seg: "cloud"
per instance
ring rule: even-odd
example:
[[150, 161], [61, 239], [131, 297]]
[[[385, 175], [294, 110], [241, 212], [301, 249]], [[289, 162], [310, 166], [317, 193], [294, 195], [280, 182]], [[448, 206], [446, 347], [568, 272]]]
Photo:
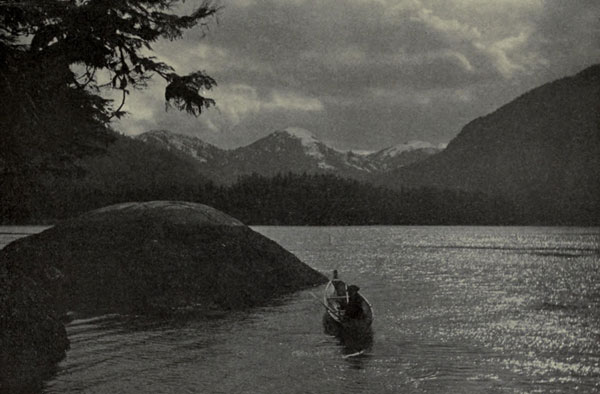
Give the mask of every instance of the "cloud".
[[444, 19], [434, 14], [432, 10], [424, 8], [418, 11], [416, 16], [411, 17], [411, 20], [423, 23], [427, 27], [435, 31], [443, 33], [449, 40], [456, 42], [472, 42], [481, 39], [482, 36], [478, 29], [462, 23], [455, 19]]
[[[293, 112], [318, 112], [324, 109], [323, 103], [318, 99], [302, 95], [295, 92], [272, 90], [264, 94], [260, 93], [259, 89], [245, 84], [234, 84], [230, 85], [219, 86], [212, 91], [210, 95], [217, 101], [217, 107], [206, 110], [197, 121], [207, 129], [213, 132], [218, 132], [222, 129], [229, 129], [238, 125], [250, 117], [262, 112], [284, 111]], [[154, 94], [145, 94], [127, 101], [126, 110], [131, 114], [126, 121], [120, 123], [120, 129], [125, 128], [128, 134], [136, 134], [146, 131], [142, 129], [158, 117], [168, 117], [163, 113], [158, 113], [153, 110], [160, 101], [162, 84], [153, 84], [149, 90]], [[170, 117], [178, 118], [179, 113], [171, 109]]]
[[294, 92], [273, 90], [263, 96], [260, 95], [259, 90], [251, 86], [242, 84], [237, 84], [233, 85], [228, 85], [216, 88], [213, 96], [217, 102], [217, 111], [211, 111], [206, 115], [213, 118], [218, 117], [224, 117], [231, 125], [235, 126], [244, 120], [247, 116], [264, 111], [319, 111], [323, 110], [323, 105], [318, 99], [305, 96]]
[[521, 32], [515, 36], [510, 36], [487, 45], [480, 43], [475, 44], [477, 48], [487, 55], [495, 68], [504, 78], [508, 79], [512, 77], [517, 73], [530, 73], [534, 72], [541, 67], [547, 66], [550, 62], [542, 56], [539, 52], [532, 50], [526, 48], [529, 42], [530, 33], [526, 32]]
[[294, 92], [283, 92], [273, 91], [269, 100], [261, 104], [266, 110], [278, 110], [301, 111], [322, 111], [324, 108], [322, 102], [315, 98], [306, 97]]
[[[454, 53], [458, 53], [462, 62], [469, 65], [472, 71], [476, 69], [480, 75], [488, 74], [488, 78], [493, 78], [491, 71], [495, 71], [505, 79], [509, 79], [520, 73], [530, 74], [542, 66], [546, 66], [548, 62], [531, 43], [532, 33], [532, 25], [522, 22], [515, 22], [518, 26], [518, 34], [514, 35], [514, 30], [508, 32], [500, 27], [479, 27], [472, 24], [478, 22], [477, 18], [468, 19], [462, 22], [457, 19], [446, 19], [437, 15], [430, 9], [425, 8], [418, 11], [416, 16], [411, 17], [411, 20], [422, 24], [435, 34], [439, 35], [439, 39], [449, 47], [454, 48]], [[541, 1], [532, 1], [519, 3], [509, 0], [495, 2], [491, 5], [480, 0], [456, 0], [452, 3], [467, 10], [471, 7], [487, 7], [489, 14], [502, 15], [507, 7], [533, 9], [539, 9]], [[440, 12], [444, 12], [443, 8]]]
[[341, 147], [359, 149], [375, 149], [412, 139], [432, 139], [434, 143], [447, 142], [471, 119], [484, 115], [529, 89], [548, 81], [580, 70], [598, 60], [598, 19], [600, 3], [594, 0], [566, 1], [531, 0], [286, 0], [246, 0], [224, 3], [216, 24], [207, 31], [190, 31], [181, 41], [156, 43], [155, 48], [160, 58], [174, 65], [178, 71], [204, 70], [220, 84], [208, 95], [216, 99], [218, 108], [193, 119], [172, 111], [165, 113], [159, 90], [153, 88], [148, 91], [157, 98], [135, 98], [132, 107], [136, 112], [128, 122], [137, 130], [153, 123], [170, 126], [226, 146], [245, 143], [278, 127], [301, 126]]

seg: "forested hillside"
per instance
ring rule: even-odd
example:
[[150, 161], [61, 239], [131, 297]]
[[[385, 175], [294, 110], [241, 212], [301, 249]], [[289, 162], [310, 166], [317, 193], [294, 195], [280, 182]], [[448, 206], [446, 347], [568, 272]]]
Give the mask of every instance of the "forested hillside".
[[598, 225], [600, 216], [600, 65], [594, 65], [574, 75], [545, 84], [526, 93], [489, 114], [474, 120], [465, 126], [456, 138], [451, 141], [445, 150], [422, 161], [396, 170], [384, 176], [381, 184], [391, 187], [412, 186], [426, 186], [480, 191], [509, 198], [528, 212], [530, 223], [571, 224]]
[[[430, 188], [406, 189], [398, 191], [374, 187], [370, 184], [341, 178], [329, 175], [313, 175], [288, 173], [270, 178], [255, 175], [242, 178], [235, 184], [230, 187], [217, 189], [217, 199], [208, 202], [246, 223], [272, 225], [282, 224], [289, 225], [367, 225], [438, 224], [511, 224], [515, 222], [517, 214], [514, 207], [507, 201], [482, 194], [448, 190], [438, 190]], [[211, 193], [207, 193], [204, 198], [212, 198]]]
[[2, 196], [2, 222], [24, 224], [52, 223], [100, 207], [122, 202], [161, 200], [183, 200], [207, 204], [227, 213], [247, 224], [258, 225], [333, 225], [418, 224], [512, 224], [520, 219], [510, 202], [481, 194], [423, 188], [394, 191], [330, 175], [282, 174], [269, 178], [257, 175], [243, 177], [231, 186], [218, 186], [194, 173], [194, 166], [186, 167], [177, 157], [157, 152], [139, 142], [128, 140], [122, 140], [110, 148], [109, 155], [91, 158], [83, 163], [86, 174], [79, 177], [46, 177], [21, 186], [20, 192]]

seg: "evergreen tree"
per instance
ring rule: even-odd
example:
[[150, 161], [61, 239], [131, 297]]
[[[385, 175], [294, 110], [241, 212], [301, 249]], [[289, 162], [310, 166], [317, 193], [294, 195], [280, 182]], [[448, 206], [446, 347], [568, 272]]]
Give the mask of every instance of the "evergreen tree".
[[[154, 75], [166, 80], [165, 100], [171, 105], [196, 116], [215, 103], [204, 95], [200, 92], [215, 85], [215, 81], [200, 70], [187, 75], [178, 75], [170, 65], [150, 56], [151, 44], [162, 38], [179, 39], [185, 30], [200, 24], [205, 27], [205, 20], [217, 12], [217, 7], [207, 0], [189, 14], [181, 15], [176, 12], [179, 0], [1, 0], [0, 5], [0, 90], [2, 94], [0, 105], [0, 174], [8, 176], [33, 170], [47, 169], [62, 171], [72, 163], [73, 158], [102, 149], [115, 138], [107, 124], [111, 118], [123, 116], [123, 104], [130, 90], [144, 87]], [[122, 101], [115, 106], [100, 96], [102, 88], [116, 89], [122, 93]], [[99, 79], [99, 74], [109, 79], [105, 85]]]

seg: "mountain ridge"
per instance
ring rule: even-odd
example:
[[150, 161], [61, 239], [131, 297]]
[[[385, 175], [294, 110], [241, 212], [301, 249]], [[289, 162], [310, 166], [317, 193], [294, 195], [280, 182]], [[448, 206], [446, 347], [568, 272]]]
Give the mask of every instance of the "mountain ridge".
[[[334, 174], [360, 180], [367, 180], [375, 173], [385, 172], [417, 161], [439, 152], [439, 148], [427, 142], [415, 141], [410, 144], [401, 144], [365, 155], [358, 154], [351, 151], [343, 152], [330, 147], [318, 139], [308, 130], [295, 127], [289, 127], [285, 129], [275, 131], [245, 146], [229, 150], [219, 148], [196, 137], [174, 133], [167, 130], [152, 130], [134, 137], [147, 143], [173, 151], [183, 156], [197, 160], [199, 166], [206, 176], [225, 183], [235, 182], [239, 176], [248, 175], [252, 173], [268, 176], [289, 172], [298, 173], [315, 173]], [[385, 152], [396, 150], [395, 154], [385, 154]]]
[[505, 195], [519, 203], [523, 210], [530, 211], [536, 221], [543, 223], [558, 215], [563, 223], [580, 222], [589, 216], [600, 213], [599, 199], [600, 193], [600, 65], [594, 65], [576, 74], [553, 81], [530, 90], [485, 116], [479, 117], [468, 123], [443, 151], [420, 162], [394, 170], [379, 179], [378, 184], [396, 188], [426, 186], [459, 189]]

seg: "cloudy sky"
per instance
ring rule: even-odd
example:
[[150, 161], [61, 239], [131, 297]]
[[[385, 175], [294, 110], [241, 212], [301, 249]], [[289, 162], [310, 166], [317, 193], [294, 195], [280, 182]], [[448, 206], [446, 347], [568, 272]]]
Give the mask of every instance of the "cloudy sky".
[[[174, 66], [180, 74], [202, 69], [216, 79], [219, 85], [206, 95], [217, 100], [217, 107], [195, 118], [172, 109], [167, 112], [162, 98], [164, 85], [159, 80], [144, 92], [132, 94], [125, 105], [130, 115], [115, 126], [126, 134], [137, 134], [152, 129], [164, 129], [195, 136], [226, 149], [247, 144], [275, 130], [293, 126], [308, 129], [319, 139], [338, 149], [375, 150], [411, 140], [445, 143], [454, 138], [465, 124], [492, 111], [528, 90], [546, 82], [575, 73], [592, 64], [600, 62], [600, 0], [221, 0], [222, 9], [216, 19], [209, 21], [208, 32], [197, 29], [188, 32], [182, 41], [156, 43], [154, 47], [157, 55]], [[187, 0], [186, 7], [196, 2]]]

